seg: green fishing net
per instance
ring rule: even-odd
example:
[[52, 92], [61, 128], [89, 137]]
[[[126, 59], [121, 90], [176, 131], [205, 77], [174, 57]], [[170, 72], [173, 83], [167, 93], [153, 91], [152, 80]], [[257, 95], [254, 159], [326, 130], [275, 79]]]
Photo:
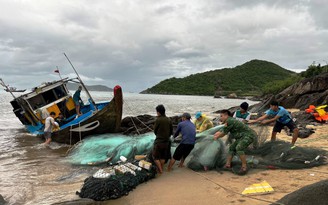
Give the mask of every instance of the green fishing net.
[[222, 166], [224, 164], [226, 156], [226, 147], [221, 139], [215, 140], [213, 139], [213, 135], [217, 132], [222, 130], [224, 126], [220, 125], [205, 131], [197, 134], [195, 147], [190, 154], [187, 165], [190, 169], [194, 170], [215, 169]]
[[84, 140], [79, 144], [71, 151], [67, 157], [67, 161], [73, 164], [80, 165], [95, 165], [108, 162], [115, 163], [119, 160], [120, 156], [124, 156], [128, 159], [132, 159], [136, 155], [147, 154], [152, 148], [155, 137], [154, 133], [148, 133], [143, 135], [135, 136], [129, 136], [118, 134], [104, 134], [91, 137]]
[[[108, 162], [115, 163], [120, 160], [120, 156], [125, 156], [128, 160], [133, 159], [135, 155], [139, 155], [148, 154], [152, 149], [153, 144], [155, 137], [155, 133], [147, 133], [142, 135], [134, 136], [128, 136], [120, 134], [107, 134], [97, 135], [88, 138], [84, 140], [80, 143], [75, 146], [71, 151], [67, 157], [66, 160], [70, 163], [77, 165], [95, 165]], [[211, 129], [201, 133], [198, 133], [196, 137], [198, 139], [202, 139], [207, 136], [211, 136], [220, 129], [222, 128], [222, 126], [218, 126]], [[173, 154], [176, 147], [172, 145], [172, 152]]]

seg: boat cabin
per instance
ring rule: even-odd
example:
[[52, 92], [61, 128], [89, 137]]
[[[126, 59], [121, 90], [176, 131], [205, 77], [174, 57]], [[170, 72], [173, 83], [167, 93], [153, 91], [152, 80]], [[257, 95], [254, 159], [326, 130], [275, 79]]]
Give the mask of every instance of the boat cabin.
[[48, 117], [50, 112], [55, 112], [57, 118], [59, 113], [61, 113], [67, 118], [74, 117], [76, 113], [74, 101], [68, 91], [66, 84], [68, 81], [67, 79], [63, 79], [63, 80], [45, 83], [37, 87], [33, 88], [32, 92], [23, 95], [11, 101], [11, 104], [14, 109], [15, 114], [24, 125], [31, 125], [35, 126], [44, 124], [45, 119]]

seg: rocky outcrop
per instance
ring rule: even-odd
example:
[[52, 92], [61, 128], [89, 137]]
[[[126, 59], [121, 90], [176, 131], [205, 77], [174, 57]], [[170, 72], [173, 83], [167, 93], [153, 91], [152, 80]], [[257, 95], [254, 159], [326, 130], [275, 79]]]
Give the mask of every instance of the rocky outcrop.
[[308, 107], [308, 106], [312, 104], [316, 106], [328, 103], [328, 73], [322, 73], [322, 74], [309, 78], [304, 79], [294, 84], [287, 88], [277, 95], [276, 94], [275, 98], [280, 104], [286, 108], [295, 108], [304, 109]]
[[[135, 117], [129, 116], [124, 118], [121, 123], [121, 132], [126, 135], [130, 135], [141, 134], [149, 132], [153, 132], [154, 125], [156, 118], [156, 116], [146, 115], [140, 115]], [[177, 126], [177, 124], [181, 121], [181, 117], [177, 116], [173, 116], [169, 118], [172, 120], [174, 131]]]
[[286, 108], [296, 108], [304, 110], [311, 104], [317, 106], [322, 105], [328, 103], [328, 73], [325, 73], [309, 78], [304, 79], [290, 86], [278, 94], [276, 95], [268, 95], [263, 98], [262, 102], [256, 104], [249, 107], [249, 111], [254, 113], [255, 112], [261, 114], [270, 107], [270, 101], [274, 100], [278, 101], [280, 105]]

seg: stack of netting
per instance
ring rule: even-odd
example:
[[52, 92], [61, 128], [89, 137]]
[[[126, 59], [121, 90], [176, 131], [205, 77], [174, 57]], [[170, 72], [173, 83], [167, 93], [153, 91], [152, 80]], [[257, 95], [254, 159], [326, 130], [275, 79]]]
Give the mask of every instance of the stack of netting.
[[86, 165], [94, 165], [108, 162], [115, 163], [120, 160], [119, 157], [122, 156], [126, 157], [129, 160], [133, 159], [135, 155], [141, 155], [149, 153], [152, 148], [155, 137], [156, 136], [152, 133], [145, 134], [133, 137], [129, 137], [124, 135], [116, 134], [106, 134], [100, 135], [85, 139], [72, 150], [69, 154], [67, 158], [68, 161], [73, 164]]
[[218, 131], [222, 130], [223, 126], [224, 125], [220, 125], [213, 128], [198, 134], [197, 133], [197, 138], [196, 143], [194, 148], [190, 154], [190, 159], [187, 164], [188, 168], [196, 171], [200, 170], [209, 169], [217, 169], [223, 166], [225, 162], [226, 158], [226, 147], [221, 139], [215, 140], [213, 139], [213, 135]]
[[76, 193], [82, 198], [89, 198], [98, 201], [103, 201], [111, 199], [116, 199], [126, 195], [131, 191], [138, 185], [151, 179], [155, 177], [156, 173], [156, 169], [153, 165], [150, 170], [143, 169], [139, 171], [136, 171], [136, 176], [130, 173], [126, 173], [121, 175], [114, 175], [107, 178], [95, 178], [91, 176], [85, 179], [81, 192]]
[[269, 142], [265, 143], [256, 149], [248, 150], [246, 154], [255, 156], [259, 161], [259, 165], [271, 166], [271, 168], [296, 169], [309, 168], [322, 165], [327, 164], [327, 151], [321, 149], [306, 147], [293, 146], [289, 143], [284, 141], [276, 141], [274, 142]]
[[[126, 157], [128, 160], [132, 160], [135, 155], [143, 155], [149, 153], [152, 149], [153, 144], [155, 137], [155, 133], [147, 133], [137, 136], [132, 136], [132, 137], [120, 134], [108, 134], [96, 135], [92, 137], [85, 139], [72, 150], [67, 157], [67, 161], [73, 164], [80, 165], [95, 165], [108, 162], [115, 163], [120, 160], [119, 157], [122, 156]], [[213, 134], [223, 127], [222, 126], [218, 126], [211, 129], [201, 133], [197, 134], [197, 142], [202, 140], [208, 137], [213, 139]], [[175, 147], [172, 148], [172, 154], [174, 151]]]

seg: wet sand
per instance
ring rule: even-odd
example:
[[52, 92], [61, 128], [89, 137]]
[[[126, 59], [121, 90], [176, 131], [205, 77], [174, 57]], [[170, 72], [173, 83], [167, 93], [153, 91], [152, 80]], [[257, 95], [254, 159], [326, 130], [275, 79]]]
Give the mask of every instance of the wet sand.
[[[150, 182], [140, 185], [127, 196], [119, 199], [105, 202], [106, 205], [141, 204], [171, 204], [187, 204], [252, 204], [257, 205], [269, 204], [276, 201], [286, 195], [302, 187], [328, 178], [328, 165], [308, 169], [298, 170], [264, 170], [256, 169], [250, 170], [246, 176], [238, 176], [228, 172], [219, 172], [215, 171], [201, 172], [197, 173], [187, 168], [176, 168], [171, 172], [165, 172], [160, 176]], [[316, 132], [306, 139], [298, 139], [296, 145], [299, 146], [323, 148], [328, 151], [328, 124], [314, 127]], [[262, 182], [264, 179], [276, 190], [272, 193], [263, 195], [254, 195], [250, 197], [240, 195], [245, 188], [253, 184]], [[277, 139], [289, 141], [292, 138], [283, 132], [277, 135]], [[271, 131], [272, 127], [268, 130]]]

